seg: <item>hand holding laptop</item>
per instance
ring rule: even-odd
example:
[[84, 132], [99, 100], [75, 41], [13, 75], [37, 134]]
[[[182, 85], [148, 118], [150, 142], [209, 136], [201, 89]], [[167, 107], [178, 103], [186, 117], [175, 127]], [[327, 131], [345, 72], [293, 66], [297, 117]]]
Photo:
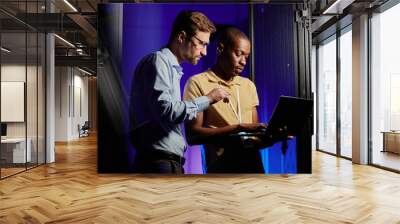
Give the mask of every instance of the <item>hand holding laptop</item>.
[[267, 124], [263, 123], [240, 123], [242, 124], [238, 124], [238, 128], [240, 132], [260, 132], [264, 131], [267, 127]]

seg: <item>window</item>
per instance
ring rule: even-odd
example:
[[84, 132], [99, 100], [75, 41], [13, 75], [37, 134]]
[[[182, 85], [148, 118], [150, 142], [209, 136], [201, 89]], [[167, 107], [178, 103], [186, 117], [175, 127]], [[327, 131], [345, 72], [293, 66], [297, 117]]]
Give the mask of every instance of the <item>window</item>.
[[352, 37], [351, 26], [344, 30], [342, 35], [340, 37], [340, 89], [340, 155], [345, 157], [352, 158]]
[[345, 158], [351, 159], [352, 155], [352, 63], [352, 26], [350, 24], [338, 32], [318, 45], [317, 56], [317, 83], [318, 87], [317, 92], [317, 115], [317, 149], [326, 152]]
[[400, 31], [397, 24], [400, 20], [400, 4], [399, 4], [379, 14], [374, 14], [371, 20], [371, 97], [370, 102], [371, 106], [370, 117], [372, 123], [371, 125], [372, 155], [371, 154], [373, 164], [393, 169], [400, 170], [400, 136], [400, 65], [399, 61], [400, 43]]
[[335, 36], [332, 39], [320, 45], [318, 49], [318, 57], [317, 61], [318, 65], [318, 135], [318, 149], [328, 152], [336, 154], [336, 92], [336, 41]]
[[[8, 21], [13, 25], [1, 24], [0, 35], [0, 41], [1, 51], [0, 64], [1, 74], [0, 78], [1, 84], [1, 102], [0, 106], [1, 114], [2, 138], [0, 146], [0, 178], [2, 178], [18, 173], [45, 163], [45, 60], [46, 56], [45, 49], [45, 34], [29, 26], [7, 14], [1, 12], [0, 17]], [[17, 4], [21, 11], [21, 15], [24, 13], [38, 13], [42, 11], [41, 7], [45, 1], [23, 2], [22, 1]], [[2, 2], [0, 5], [3, 6], [13, 2]]]

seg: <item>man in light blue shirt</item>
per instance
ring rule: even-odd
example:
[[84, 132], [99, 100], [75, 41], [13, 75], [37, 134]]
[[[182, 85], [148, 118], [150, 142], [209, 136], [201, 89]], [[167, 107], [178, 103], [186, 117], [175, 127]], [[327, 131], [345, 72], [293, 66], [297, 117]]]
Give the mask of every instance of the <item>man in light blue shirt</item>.
[[185, 121], [194, 119], [198, 113], [204, 111], [210, 105], [228, 97], [228, 93], [221, 88], [216, 88], [202, 96], [189, 101], [181, 101], [180, 81], [183, 74], [180, 64], [186, 61], [194, 65], [198, 63], [201, 57], [205, 56], [210, 34], [216, 30], [214, 25], [203, 13], [192, 11], [181, 11], [174, 22], [173, 29], [167, 47], [151, 54], [143, 58], [136, 67], [132, 84], [130, 111], [131, 129], [131, 139], [137, 151], [135, 165], [136, 171], [142, 173], [174, 173], [179, 174], [183, 173], [184, 155], [186, 145], [180, 125]]

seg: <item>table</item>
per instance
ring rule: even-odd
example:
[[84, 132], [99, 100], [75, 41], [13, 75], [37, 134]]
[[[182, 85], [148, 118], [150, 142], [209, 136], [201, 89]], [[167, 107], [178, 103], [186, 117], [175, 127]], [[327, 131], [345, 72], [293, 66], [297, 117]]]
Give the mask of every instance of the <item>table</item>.
[[400, 154], [400, 131], [384, 131], [380, 133], [383, 133], [383, 152], [390, 152]]
[[[1, 157], [6, 160], [6, 163], [22, 163], [31, 162], [31, 148], [32, 142], [30, 138], [24, 139], [26, 138], [8, 138], [4, 139], [1, 139]], [[28, 143], [26, 149], [25, 151], [25, 148], [26, 143]]]

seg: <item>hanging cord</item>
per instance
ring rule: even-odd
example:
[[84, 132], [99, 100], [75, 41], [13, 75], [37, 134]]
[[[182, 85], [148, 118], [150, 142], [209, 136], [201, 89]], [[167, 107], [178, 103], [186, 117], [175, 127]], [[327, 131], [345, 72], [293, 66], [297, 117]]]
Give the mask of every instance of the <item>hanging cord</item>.
[[[237, 102], [238, 110], [235, 110], [231, 100], [229, 100], [229, 104], [231, 109], [235, 115], [237, 120], [238, 120], [239, 124], [242, 123], [242, 119], [240, 105], [240, 101], [239, 88], [236, 84], [236, 88]], [[219, 88], [222, 88], [221, 82], [222, 81], [218, 82]]]

